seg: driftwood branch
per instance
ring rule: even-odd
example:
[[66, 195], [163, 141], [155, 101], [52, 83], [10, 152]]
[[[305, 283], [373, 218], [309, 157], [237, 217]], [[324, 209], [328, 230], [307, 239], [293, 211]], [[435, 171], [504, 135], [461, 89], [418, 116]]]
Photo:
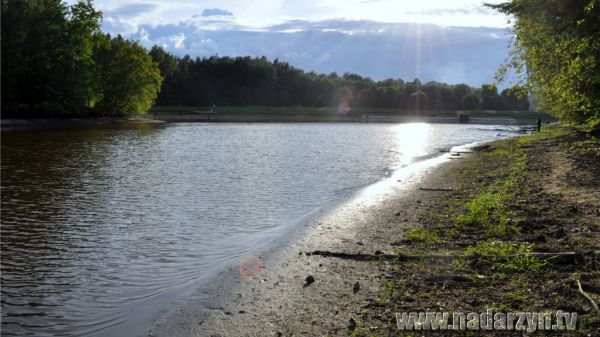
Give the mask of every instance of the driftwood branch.
[[454, 190], [451, 188], [424, 188], [422, 187], [418, 189], [422, 191], [445, 191], [449, 192]]
[[577, 283], [579, 292], [589, 301], [595, 310], [599, 317], [600, 317], [600, 310], [598, 306], [592, 298], [586, 293], [584, 291], [578, 278], [576, 281]]
[[324, 251], [317, 250], [312, 252], [306, 252], [307, 256], [315, 255], [325, 257], [332, 257], [336, 258], [352, 260], [361, 261], [373, 261], [382, 260], [397, 259], [401, 260], [406, 259], [407, 256], [400, 255], [394, 254], [377, 254], [355, 253], [338, 252]]
[[[464, 255], [460, 254], [442, 255], [435, 255], [431, 254], [423, 255], [393, 254], [375, 254], [357, 253], [337, 252], [316, 250], [312, 252], [306, 252], [307, 256], [315, 255], [325, 257], [330, 257], [360, 261], [368, 261], [391, 260], [406, 261], [423, 260], [430, 259], [435, 260], [450, 261], [459, 258], [463, 258], [471, 260], [475, 260], [489, 258], [497, 258], [497, 256], [491, 256], [478, 254]], [[529, 253], [526, 255], [554, 263], [578, 263], [584, 260], [585, 256], [592, 256], [596, 259], [600, 259], [600, 252], [595, 251], [586, 253], [574, 252], [540, 253]], [[521, 256], [525, 254], [516, 254], [512, 255], [507, 255], [506, 258], [512, 258]]]

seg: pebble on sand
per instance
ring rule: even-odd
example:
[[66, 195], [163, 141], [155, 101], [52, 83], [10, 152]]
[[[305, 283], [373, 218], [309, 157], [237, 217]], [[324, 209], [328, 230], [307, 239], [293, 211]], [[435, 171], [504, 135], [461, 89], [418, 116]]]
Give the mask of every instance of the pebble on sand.
[[304, 287], [305, 285], [305, 287], [310, 285], [315, 282], [315, 280], [314, 276], [310, 275], [306, 277]]

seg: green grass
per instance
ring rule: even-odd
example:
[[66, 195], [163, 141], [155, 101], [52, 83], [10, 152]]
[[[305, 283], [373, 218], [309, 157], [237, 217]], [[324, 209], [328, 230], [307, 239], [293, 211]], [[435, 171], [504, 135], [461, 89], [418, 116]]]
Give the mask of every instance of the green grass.
[[456, 220], [458, 226], [464, 230], [471, 230], [477, 232], [481, 232], [485, 238], [508, 238], [517, 233], [518, 233], [518, 224], [520, 220], [514, 212], [507, 210], [504, 204], [502, 195], [487, 192], [480, 195], [468, 203], [466, 214], [459, 215]]
[[404, 232], [404, 240], [411, 243], [434, 244], [442, 242], [437, 233], [431, 230], [423, 228], [414, 228], [408, 230]]
[[465, 255], [476, 257], [476, 263], [485, 269], [492, 271], [503, 272], [534, 272], [539, 270], [546, 263], [536, 258], [531, 255], [531, 246], [525, 243], [515, 244], [510, 242], [495, 240], [490, 240], [468, 247], [465, 251]]

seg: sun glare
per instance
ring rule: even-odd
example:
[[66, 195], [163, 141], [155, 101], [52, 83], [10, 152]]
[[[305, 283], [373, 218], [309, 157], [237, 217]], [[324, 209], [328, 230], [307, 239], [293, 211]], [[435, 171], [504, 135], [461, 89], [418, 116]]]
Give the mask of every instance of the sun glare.
[[405, 165], [414, 162], [415, 157], [423, 156], [427, 153], [426, 149], [429, 139], [429, 132], [431, 125], [424, 123], [412, 123], [408, 124], [401, 124], [394, 126], [396, 149], [403, 155], [399, 165]]

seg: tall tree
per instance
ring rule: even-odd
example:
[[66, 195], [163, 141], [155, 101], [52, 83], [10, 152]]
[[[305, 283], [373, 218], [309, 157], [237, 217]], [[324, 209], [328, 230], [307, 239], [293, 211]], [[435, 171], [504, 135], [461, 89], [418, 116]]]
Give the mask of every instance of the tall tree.
[[498, 92], [496, 85], [492, 84], [483, 84], [480, 91], [481, 105], [482, 109], [488, 110], [492, 110], [496, 107], [500, 107], [500, 104]]
[[538, 97], [543, 108], [549, 111], [563, 121], [568, 122], [586, 123], [592, 126], [600, 125], [600, 0], [512, 0], [503, 3], [489, 6], [514, 17], [513, 26], [515, 41], [511, 52], [512, 58], [498, 73], [499, 80], [505, 79], [509, 69], [515, 69], [520, 76], [521, 83]]
[[160, 89], [162, 80], [158, 64], [154, 62], [146, 50], [135, 42], [126, 40], [119, 36], [112, 38], [108, 35], [100, 34], [94, 55], [95, 62], [97, 69], [97, 96], [93, 108], [96, 113], [103, 116], [112, 116], [137, 114], [148, 110], [154, 102]]
[[95, 10], [90, 1], [80, 1], [68, 7], [59, 0], [2, 0], [2, 110], [5, 115], [17, 117], [63, 114], [84, 114], [89, 93], [87, 89], [92, 77], [92, 59], [93, 35], [98, 32], [101, 13]]

